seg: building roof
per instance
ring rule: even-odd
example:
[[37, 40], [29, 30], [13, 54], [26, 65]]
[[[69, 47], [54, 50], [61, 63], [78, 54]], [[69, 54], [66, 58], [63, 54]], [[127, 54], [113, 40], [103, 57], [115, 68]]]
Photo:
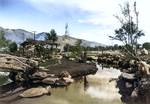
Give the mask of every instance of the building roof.
[[43, 41], [31, 40], [27, 40], [20, 44], [22, 46], [31, 45], [29, 44], [36, 45], [38, 44], [43, 45], [48, 45], [46, 44], [51, 45], [61, 45], [55, 42], [49, 41]]

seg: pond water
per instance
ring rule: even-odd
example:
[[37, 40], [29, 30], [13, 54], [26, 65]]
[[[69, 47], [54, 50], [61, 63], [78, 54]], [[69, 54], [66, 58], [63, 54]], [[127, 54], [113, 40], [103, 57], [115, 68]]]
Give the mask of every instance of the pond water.
[[[102, 67], [98, 65], [98, 69], [99, 69], [95, 75], [81, 76], [83, 77], [77, 78], [76, 77], [76, 81], [70, 85], [66, 87], [60, 88], [61, 87], [56, 88], [52, 88], [50, 92], [51, 92], [51, 95], [49, 96], [45, 95], [41, 97], [35, 98], [24, 98], [16, 100], [9, 102], [9, 104], [123, 104], [120, 99], [121, 95], [117, 93], [119, 89], [116, 88], [116, 83], [115, 81], [109, 82], [109, 79], [112, 78], [118, 78], [118, 77], [121, 73], [120, 71], [112, 68], [103, 68], [102, 70]], [[8, 104], [8, 102], [0, 102], [0, 104]]]

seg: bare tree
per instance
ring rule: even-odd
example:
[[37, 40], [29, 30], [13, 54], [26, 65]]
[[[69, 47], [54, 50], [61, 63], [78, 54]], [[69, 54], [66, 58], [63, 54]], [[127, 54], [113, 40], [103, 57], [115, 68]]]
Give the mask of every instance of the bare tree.
[[[65, 26], [65, 34], [63, 38], [63, 42], [60, 53], [62, 52], [64, 47], [66, 43], [65, 42], [69, 35], [68, 23], [66, 23]], [[69, 51], [69, 44], [68, 47], [67, 51]]]
[[122, 14], [124, 18], [122, 18], [117, 15], [113, 15], [114, 17], [118, 19], [121, 24], [121, 28], [115, 30], [115, 36], [108, 36], [113, 40], [118, 40], [122, 42], [123, 42], [124, 46], [125, 44], [125, 49], [126, 49], [128, 53], [134, 57], [135, 57], [135, 52], [133, 48], [137, 45], [137, 39], [141, 38], [139, 37], [146, 35], [143, 32], [143, 30], [138, 29], [138, 16], [139, 12], [136, 11], [136, 1], [134, 4], [134, 10], [133, 14], [134, 12], [136, 16], [136, 23], [137, 21], [136, 25], [133, 20], [134, 19], [131, 15], [131, 11], [130, 7], [129, 2], [125, 2], [124, 7], [121, 7], [123, 6], [119, 4], [119, 5], [121, 9]]

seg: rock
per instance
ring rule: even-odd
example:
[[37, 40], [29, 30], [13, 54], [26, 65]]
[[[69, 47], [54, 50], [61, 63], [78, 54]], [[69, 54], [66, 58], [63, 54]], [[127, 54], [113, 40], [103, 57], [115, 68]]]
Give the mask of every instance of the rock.
[[133, 70], [132, 66], [131, 68], [129, 68], [128, 67], [127, 72], [132, 72]]
[[91, 64], [91, 62], [90, 61], [86, 61], [86, 64]]
[[115, 55], [113, 56], [114, 60], [114, 61], [118, 61], [120, 57], [119, 55]]
[[34, 60], [39, 62], [43, 59], [40, 58], [31, 58]]
[[139, 62], [140, 66], [139, 64], [139, 70], [141, 70], [145, 72], [146, 72], [147, 75], [150, 75], [149, 68], [150, 70], [150, 65], [143, 61], [141, 61]]
[[100, 63], [102, 62], [102, 58], [100, 56], [97, 61]]
[[55, 77], [55, 74], [47, 74], [47, 77]]
[[138, 98], [138, 90], [135, 88], [131, 95], [132, 98]]
[[56, 85], [62, 86], [66, 86], [67, 84], [65, 81], [61, 80], [57, 80], [55, 84]]
[[71, 79], [71, 75], [66, 71], [62, 71], [60, 75], [60, 76], [64, 78], [62, 78], [66, 83], [70, 83], [73, 82], [73, 79]]
[[98, 57], [94, 56], [87, 56], [88, 60], [93, 60], [97, 61], [98, 59]]
[[41, 60], [42, 64], [43, 63], [47, 62], [45, 60]]
[[123, 67], [123, 61], [121, 60], [118, 61], [118, 66], [121, 67]]
[[125, 68], [129, 68], [129, 61], [123, 61], [123, 66], [121, 67]]
[[33, 83], [39, 83], [43, 81], [40, 80], [33, 80]]
[[126, 88], [131, 88], [133, 85], [131, 83], [127, 82], [125, 84]]
[[22, 72], [18, 72], [16, 76], [15, 77], [16, 82], [17, 81], [21, 81], [22, 82], [26, 80], [23, 78], [23, 73]]
[[91, 63], [96, 65], [97, 63], [97, 61], [92, 60]]
[[135, 67], [136, 65], [135, 66], [136, 62], [135, 60], [130, 60], [129, 65], [131, 67]]
[[38, 69], [38, 62], [33, 60], [21, 57], [14, 56], [7, 54], [0, 54], [0, 68], [1, 66], [0, 71], [3, 72], [13, 72], [24, 71], [24, 72], [28, 70], [32, 70], [33, 72], [37, 67]]
[[117, 61], [113, 61], [113, 64], [117, 65]]
[[108, 64], [112, 64], [112, 60], [110, 58], [106, 58], [106, 63]]
[[60, 79], [58, 78], [46, 78], [42, 80], [42, 83], [51, 84], [55, 84], [56, 81]]
[[82, 62], [83, 61], [81, 57], [77, 57], [74, 59], [78, 62]]
[[102, 57], [102, 62], [105, 63], [106, 63], [106, 57]]
[[148, 52], [144, 47], [141, 51], [141, 55], [148, 55]]
[[32, 79], [42, 79], [47, 77], [48, 76], [46, 72], [36, 72], [32, 75]]
[[35, 97], [42, 96], [42, 95], [50, 93], [49, 91], [51, 88], [51, 86], [46, 86], [48, 87], [44, 88], [40, 86], [37, 88], [32, 88], [25, 91], [18, 96], [23, 97], [27, 97], [25, 98]]
[[70, 75], [67, 71], [63, 71], [60, 73], [60, 77], [68, 77]]
[[62, 55], [53, 55], [52, 58], [54, 59], [58, 59], [58, 60], [62, 59]]
[[137, 79], [135, 76], [134, 78], [135, 74], [122, 73], [121, 75], [124, 79], [133, 80]]
[[74, 61], [75, 61], [75, 58], [70, 58], [67, 60]]
[[50, 71], [44, 67], [39, 66], [39, 70], [42, 71]]
[[65, 80], [66, 83], [72, 83], [73, 82], [73, 78], [72, 80], [70, 74], [68, 77], [64, 77], [63, 80]]

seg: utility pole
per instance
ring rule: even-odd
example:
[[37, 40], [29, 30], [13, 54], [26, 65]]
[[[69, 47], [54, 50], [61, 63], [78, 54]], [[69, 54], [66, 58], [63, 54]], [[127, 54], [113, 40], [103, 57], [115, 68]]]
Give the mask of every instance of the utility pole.
[[[34, 32], [34, 42], [35, 40], [35, 35], [36, 31], [31, 31]], [[34, 57], [35, 55], [35, 43], [34, 45]]]
[[31, 31], [34, 32], [34, 41], [35, 39], [35, 35], [36, 31]]

